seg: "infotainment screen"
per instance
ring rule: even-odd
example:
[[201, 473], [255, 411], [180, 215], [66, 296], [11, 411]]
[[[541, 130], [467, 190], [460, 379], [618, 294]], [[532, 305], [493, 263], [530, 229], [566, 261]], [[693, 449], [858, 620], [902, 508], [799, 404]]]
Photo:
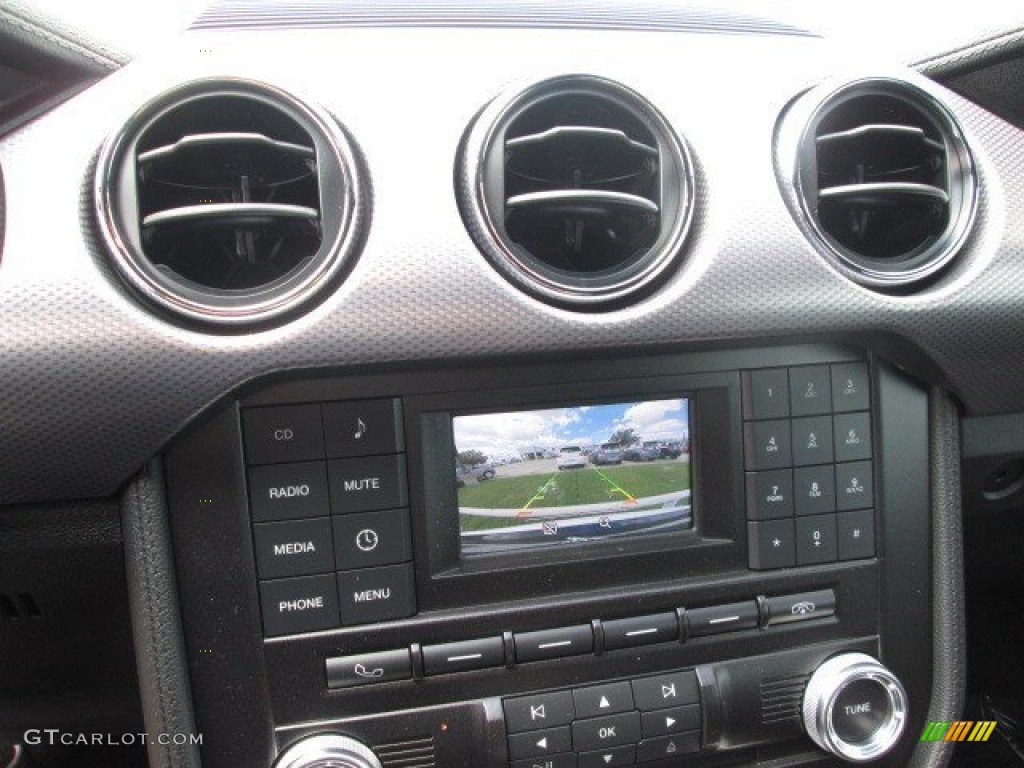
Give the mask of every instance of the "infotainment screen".
[[673, 532], [692, 528], [690, 417], [688, 398], [669, 399], [458, 416], [454, 417], [455, 457], [454, 475], [458, 495], [461, 550], [468, 557], [594, 541]]

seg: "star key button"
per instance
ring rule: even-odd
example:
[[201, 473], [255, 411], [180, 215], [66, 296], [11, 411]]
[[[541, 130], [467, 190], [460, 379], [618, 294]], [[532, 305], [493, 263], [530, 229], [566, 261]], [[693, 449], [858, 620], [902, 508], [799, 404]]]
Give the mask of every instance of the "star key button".
[[750, 568], [757, 570], [766, 570], [790, 567], [796, 565], [796, 551], [794, 522], [791, 518], [777, 520], [755, 521], [748, 522], [748, 551]]

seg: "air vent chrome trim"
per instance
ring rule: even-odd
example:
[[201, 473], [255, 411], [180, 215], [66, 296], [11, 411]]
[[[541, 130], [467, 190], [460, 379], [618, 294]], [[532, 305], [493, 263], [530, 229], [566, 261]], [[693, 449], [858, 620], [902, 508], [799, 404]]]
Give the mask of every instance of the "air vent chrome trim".
[[[519, 288], [540, 299], [564, 308], [601, 310], [620, 307], [660, 284], [676, 267], [694, 215], [695, 168], [688, 148], [665, 118], [642, 95], [614, 81], [588, 74], [570, 74], [518, 84], [493, 100], [477, 115], [460, 147], [456, 170], [457, 195], [463, 218], [474, 241], [498, 272]], [[661, 216], [654, 244], [624, 267], [585, 274], [562, 271], [542, 262], [509, 237], [504, 220], [506, 211], [520, 212], [544, 204], [575, 206], [595, 212], [614, 209]], [[601, 142], [659, 163], [660, 201], [613, 190], [565, 188], [504, 195], [504, 153], [509, 149], [539, 147], [546, 142], [578, 138]], [[635, 139], [618, 129], [592, 125], [565, 124], [506, 139], [506, 131], [530, 106], [566, 95], [583, 95], [607, 100], [644, 125], [658, 143], [656, 147]], [[503, 180], [499, 186], [489, 178], [497, 174]]]
[[[331, 114], [275, 86], [254, 80], [224, 77], [189, 81], [160, 95], [138, 109], [101, 147], [93, 180], [94, 207], [98, 228], [119, 276], [145, 300], [176, 317], [227, 330], [249, 328], [283, 320], [314, 299], [351, 266], [363, 239], [368, 218], [368, 185], [359, 155], [345, 130]], [[301, 163], [316, 158], [319, 210], [297, 205], [246, 202], [170, 208], [140, 218], [133, 185], [127, 193], [128, 180], [136, 169], [141, 173], [185, 150], [233, 143], [279, 151]], [[318, 250], [280, 278], [249, 289], [209, 289], [148, 260], [142, 245], [142, 233], [192, 220], [208, 220], [219, 217], [236, 221], [321, 221], [322, 237]], [[137, 154], [137, 141], [163, 116], [193, 99], [232, 97], [252, 99], [281, 112], [308, 133], [315, 146], [310, 148], [255, 133], [231, 131], [189, 134], [172, 143]]]
[[[848, 278], [865, 286], [881, 290], [906, 290], [944, 271], [956, 257], [972, 230], [977, 208], [978, 184], [974, 161], [962, 129], [938, 86], [912, 73], [831, 79], [798, 97], [783, 114], [776, 133], [776, 168], [780, 185], [797, 222], [823, 255]], [[846, 249], [823, 228], [817, 214], [818, 201], [850, 200], [859, 197], [874, 201], [884, 197], [932, 201], [949, 206], [945, 227], [932, 243], [910, 251], [891, 263]], [[807, 153], [847, 141], [867, 141], [882, 137], [912, 139], [945, 154], [947, 189], [933, 185], [898, 181], [838, 185], [820, 189], [809, 180]], [[820, 123], [833, 110], [851, 99], [866, 96], [887, 97], [903, 101], [932, 123], [942, 137], [941, 143], [928, 137], [923, 129], [910, 125], [869, 122], [851, 129], [814, 136]], [[811, 165], [816, 169], [816, 157]]]

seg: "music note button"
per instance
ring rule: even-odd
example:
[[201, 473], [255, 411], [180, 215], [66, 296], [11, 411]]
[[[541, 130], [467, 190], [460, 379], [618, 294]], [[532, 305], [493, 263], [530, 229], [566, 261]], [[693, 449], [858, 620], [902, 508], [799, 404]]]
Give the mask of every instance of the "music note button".
[[322, 407], [327, 458], [344, 458], [399, 453], [405, 451], [402, 423], [401, 399], [379, 399], [326, 403]]

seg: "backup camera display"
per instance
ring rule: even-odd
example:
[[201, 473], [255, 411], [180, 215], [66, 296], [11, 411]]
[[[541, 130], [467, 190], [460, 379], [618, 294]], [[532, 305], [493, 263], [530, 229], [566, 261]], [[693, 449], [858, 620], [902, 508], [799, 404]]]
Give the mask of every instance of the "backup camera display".
[[453, 418], [455, 445], [454, 479], [457, 487], [462, 555], [471, 557], [520, 550], [679, 531], [692, 528], [689, 400], [671, 399], [461, 416]]

